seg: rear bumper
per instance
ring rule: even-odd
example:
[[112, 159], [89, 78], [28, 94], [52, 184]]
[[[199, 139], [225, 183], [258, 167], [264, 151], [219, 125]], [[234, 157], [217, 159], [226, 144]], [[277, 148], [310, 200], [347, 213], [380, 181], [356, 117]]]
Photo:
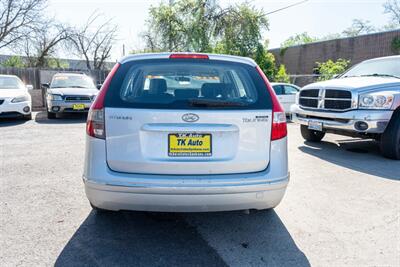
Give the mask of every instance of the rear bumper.
[[[297, 123], [304, 125], [308, 125], [310, 121], [322, 122], [323, 129], [332, 130], [340, 130], [358, 133], [380, 134], [384, 132], [391, 118], [393, 111], [391, 110], [355, 110], [344, 112], [327, 112], [308, 110], [303, 109], [297, 105], [292, 105], [291, 109], [292, 113], [292, 120]], [[356, 124], [362, 122], [366, 123], [368, 126], [368, 130], [361, 130], [357, 129]]]
[[254, 184], [231, 186], [208, 187], [210, 186], [192, 187], [187, 186], [177, 187], [160, 186], [155, 185], [149, 186], [133, 185], [129, 186], [107, 185], [89, 181], [85, 181], [85, 189], [87, 197], [92, 204], [103, 209], [116, 210], [132, 210], [151, 211], [174, 212], [202, 212], [232, 210], [251, 209], [263, 209], [272, 208], [278, 205], [283, 197], [288, 183], [289, 177], [284, 177], [283, 179], [273, 182], [261, 182]]
[[130, 210], [176, 212], [197, 212], [251, 209], [265, 209], [272, 208], [278, 205], [282, 199], [289, 181], [287, 150], [287, 138], [271, 142], [271, 158], [268, 168], [262, 172], [236, 174], [202, 175], [167, 175], [133, 174], [114, 172], [108, 168], [105, 156], [105, 140], [87, 137], [86, 158], [83, 179], [87, 197], [94, 206], [105, 209], [114, 210]]

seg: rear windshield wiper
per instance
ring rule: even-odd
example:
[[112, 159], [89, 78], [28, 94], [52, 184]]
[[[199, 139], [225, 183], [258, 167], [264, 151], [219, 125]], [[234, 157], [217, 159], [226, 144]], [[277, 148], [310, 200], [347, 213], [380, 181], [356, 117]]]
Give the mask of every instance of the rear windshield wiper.
[[232, 101], [219, 100], [201, 99], [189, 99], [188, 102], [190, 106], [203, 107], [220, 107], [239, 106], [247, 106], [247, 104], [242, 102]]
[[388, 74], [384, 74], [374, 73], [375, 74], [361, 75], [361, 77], [375, 76], [378, 77], [390, 77], [400, 79], [400, 77], [393, 75]]
[[72, 85], [74, 86], [70, 86], [70, 88], [83, 88], [88, 89], [88, 87], [76, 85]]

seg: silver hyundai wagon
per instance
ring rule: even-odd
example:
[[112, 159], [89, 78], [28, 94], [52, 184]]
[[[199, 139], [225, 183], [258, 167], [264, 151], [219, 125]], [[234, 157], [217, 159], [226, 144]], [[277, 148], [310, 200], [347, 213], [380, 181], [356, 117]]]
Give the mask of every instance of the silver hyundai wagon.
[[287, 146], [287, 131], [285, 114], [265, 75], [252, 59], [240, 57], [209, 54], [173, 53], [131, 55], [121, 59], [110, 72], [88, 114], [85, 165], [83, 177], [86, 193], [92, 207], [97, 210], [131, 210], [175, 212], [191, 212], [260, 209], [268, 209], [277, 206], [283, 197], [289, 180]]

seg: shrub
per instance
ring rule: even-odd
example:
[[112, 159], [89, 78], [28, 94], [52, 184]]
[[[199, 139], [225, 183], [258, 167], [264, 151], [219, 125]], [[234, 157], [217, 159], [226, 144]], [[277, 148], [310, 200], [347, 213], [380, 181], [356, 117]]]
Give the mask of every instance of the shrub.
[[321, 76], [317, 79], [320, 81], [332, 79], [334, 76], [340, 74], [344, 72], [348, 66], [351, 60], [339, 59], [336, 62], [330, 59], [330, 60], [320, 63], [322, 62], [316, 62], [317, 66], [315, 69], [316, 73], [320, 74]]
[[290, 78], [286, 71], [286, 69], [285, 65], [281, 64], [279, 67], [277, 72], [274, 78], [274, 81], [277, 82], [281, 82], [288, 83], [290, 82]]

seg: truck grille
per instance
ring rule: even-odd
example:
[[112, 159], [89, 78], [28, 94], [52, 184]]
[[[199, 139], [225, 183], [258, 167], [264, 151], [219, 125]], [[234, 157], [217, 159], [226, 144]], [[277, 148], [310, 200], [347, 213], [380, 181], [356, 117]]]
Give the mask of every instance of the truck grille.
[[352, 105], [352, 95], [351, 91], [344, 90], [328, 89], [308, 89], [300, 91], [299, 102], [300, 106], [304, 108], [309, 108], [313, 109], [324, 110], [343, 111], [351, 109]]
[[65, 96], [65, 101], [68, 102], [89, 102], [91, 101], [91, 97], [89, 96]]

